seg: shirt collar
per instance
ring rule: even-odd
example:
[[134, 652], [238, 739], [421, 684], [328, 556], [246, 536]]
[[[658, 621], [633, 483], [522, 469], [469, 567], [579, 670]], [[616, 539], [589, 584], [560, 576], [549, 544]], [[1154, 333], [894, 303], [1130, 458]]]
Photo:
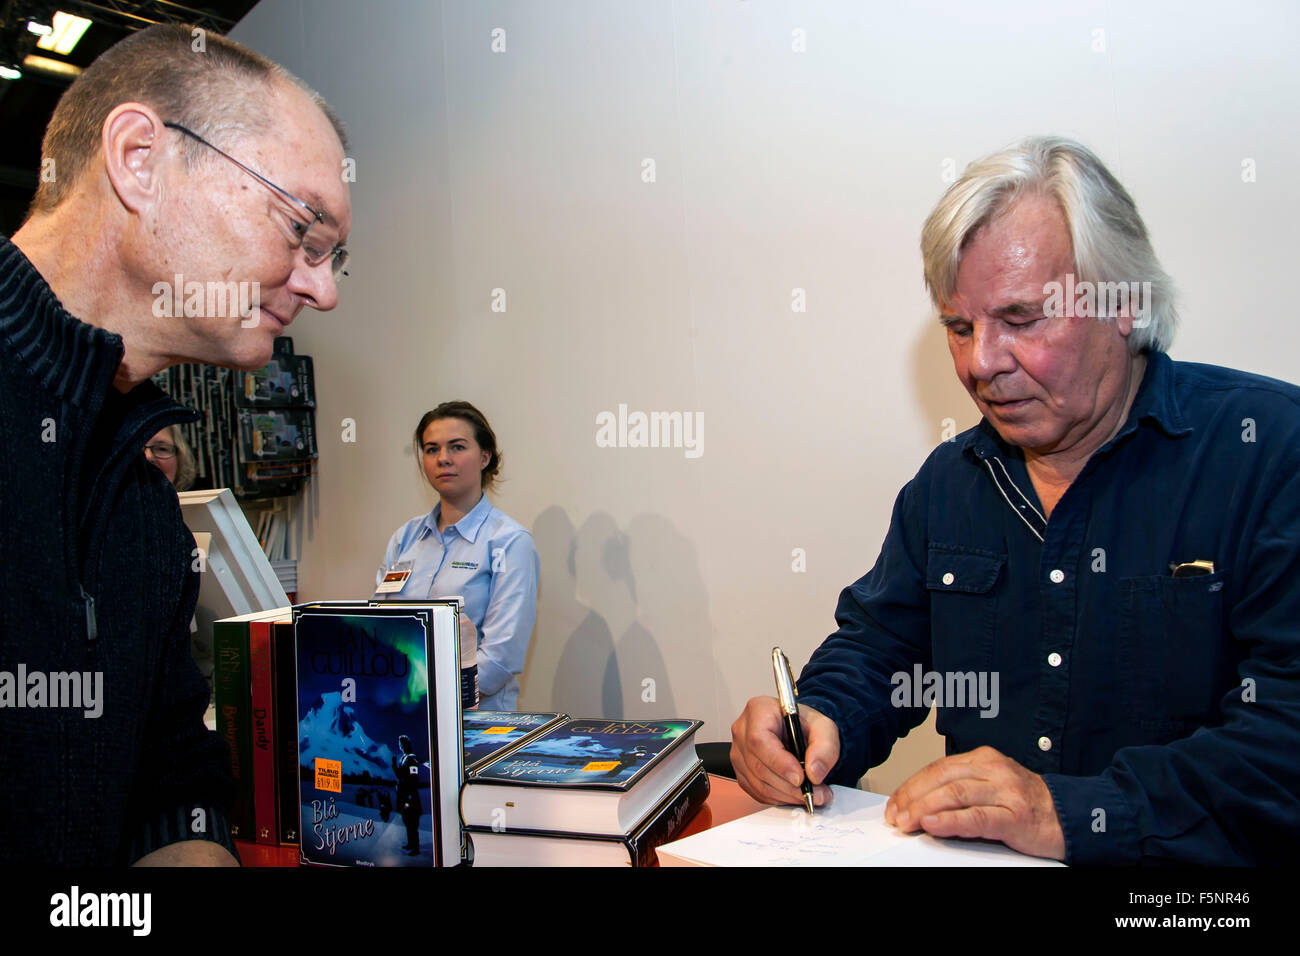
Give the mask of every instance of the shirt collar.
[[1136, 397], [1127, 422], [1117, 438], [1135, 429], [1140, 422], [1149, 419], [1159, 426], [1169, 437], [1174, 438], [1190, 434], [1193, 430], [1181, 413], [1175, 390], [1176, 378], [1173, 361], [1164, 352], [1148, 352], [1148, 364], [1142, 385]]
[[[477, 504], [462, 519], [448, 527], [455, 529], [458, 535], [470, 542], [474, 542], [480, 529], [490, 513], [492, 505], [484, 493]], [[425, 516], [422, 535], [430, 533], [441, 539], [438, 529], [438, 522], [441, 512], [441, 501], [439, 501], [429, 515]]]
[[[1148, 352], [1144, 376], [1125, 423], [1118, 433], [1101, 450], [1109, 449], [1132, 433], [1142, 422], [1150, 420], [1170, 438], [1177, 438], [1191, 433], [1193, 429], [1186, 422], [1177, 401], [1175, 390], [1175, 372], [1172, 361], [1164, 352]], [[1004, 442], [985, 417], [977, 427], [967, 432], [962, 440], [961, 450], [982, 459], [1008, 453], [1013, 447]], [[1015, 448], [1016, 455], [1022, 454]]]

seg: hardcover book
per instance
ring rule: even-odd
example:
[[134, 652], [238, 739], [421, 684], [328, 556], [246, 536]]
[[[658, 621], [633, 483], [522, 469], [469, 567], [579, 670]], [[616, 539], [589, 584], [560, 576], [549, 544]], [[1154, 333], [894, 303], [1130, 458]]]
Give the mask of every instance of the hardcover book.
[[463, 757], [466, 777], [471, 776], [478, 767], [486, 765], [507, 751], [525, 743], [568, 717], [564, 714], [548, 713], [486, 711], [473, 710], [464, 712], [462, 721]]
[[293, 621], [275, 622], [272, 635], [274, 717], [275, 724], [274, 739], [276, 774], [276, 810], [278, 841], [280, 845], [298, 846], [299, 840], [299, 787], [295, 649]]
[[462, 780], [457, 616], [452, 602], [394, 607], [318, 606], [294, 608], [297, 668], [298, 758], [300, 781], [300, 836], [304, 862], [344, 866], [425, 866], [458, 864], [463, 854], [456, 798]]
[[277, 844], [279, 839], [275, 794], [276, 790], [275, 736], [273, 696], [272, 620], [258, 619], [249, 622], [249, 652], [251, 720], [251, 746], [253, 779], [255, 839], [258, 843]]
[[288, 621], [291, 610], [286, 607], [269, 611], [260, 611], [215, 621], [213, 625], [214, 671], [214, 689], [217, 729], [230, 745], [233, 777], [235, 784], [235, 800], [231, 812], [232, 834], [237, 838], [251, 841], [256, 839], [254, 773], [255, 767], [254, 746], [255, 742], [252, 691], [253, 670], [250, 659], [250, 627], [254, 621]]
[[701, 722], [687, 719], [640, 721], [576, 718], [565, 721], [479, 768], [465, 785], [460, 803], [465, 824], [499, 831], [521, 829], [603, 834], [625, 834], [693, 769], [697, 761], [692, 739]]
[[656, 848], [677, 838], [704, 803], [710, 791], [709, 777], [700, 762], [695, 768], [671, 791], [626, 835], [573, 834], [523, 830], [506, 830], [499, 832], [471, 827], [471, 839], [474, 850], [474, 866], [626, 866], [643, 867], [657, 864]]
[[254, 835], [250, 725], [247, 700], [249, 681], [248, 655], [249, 649], [247, 622], [220, 620], [213, 623], [214, 669], [214, 698], [216, 710], [217, 731], [226, 741], [229, 748], [235, 790], [230, 819], [232, 836], [242, 839], [252, 839]]

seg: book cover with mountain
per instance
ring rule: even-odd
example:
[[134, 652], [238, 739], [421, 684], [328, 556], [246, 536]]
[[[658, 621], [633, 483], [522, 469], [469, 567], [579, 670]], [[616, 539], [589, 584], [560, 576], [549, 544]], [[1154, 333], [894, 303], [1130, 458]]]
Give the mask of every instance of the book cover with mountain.
[[574, 718], [560, 723], [478, 767], [461, 790], [461, 819], [470, 827], [489, 827], [495, 830], [537, 830], [576, 834], [627, 834], [698, 762], [692, 738], [702, 722], [688, 719], [630, 721], [601, 718]]
[[583, 718], [564, 722], [475, 772], [475, 782], [627, 790], [657, 762], [690, 738], [701, 724], [699, 720], [681, 719], [634, 721]]
[[439, 783], [430, 718], [429, 651], [433, 619], [418, 607], [387, 610], [305, 608], [295, 613], [300, 794], [300, 839], [304, 861], [320, 864], [374, 866], [429, 866], [441, 863], [436, 835], [440, 826]]
[[565, 719], [566, 715], [558, 713], [512, 712], [471, 710], [464, 712], [462, 720], [463, 758], [466, 775], [471, 775], [477, 767], [484, 765], [514, 746], [540, 734]]

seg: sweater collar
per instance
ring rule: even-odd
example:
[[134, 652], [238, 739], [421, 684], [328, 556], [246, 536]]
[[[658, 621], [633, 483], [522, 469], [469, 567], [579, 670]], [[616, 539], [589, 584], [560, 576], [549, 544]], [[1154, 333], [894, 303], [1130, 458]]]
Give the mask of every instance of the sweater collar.
[[96, 407], [112, 384], [124, 354], [124, 347], [120, 336], [78, 320], [67, 311], [44, 278], [18, 247], [6, 237], [0, 236], [0, 337], [7, 353], [15, 358], [47, 390], [62, 400], [81, 407]]

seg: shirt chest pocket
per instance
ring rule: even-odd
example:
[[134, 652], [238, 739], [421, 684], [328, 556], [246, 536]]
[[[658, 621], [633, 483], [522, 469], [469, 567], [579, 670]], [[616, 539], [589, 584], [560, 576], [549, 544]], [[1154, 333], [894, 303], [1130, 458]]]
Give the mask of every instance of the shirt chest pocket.
[[1182, 731], [1216, 720], [1220, 699], [1234, 681], [1225, 610], [1224, 594], [1228, 571], [1179, 579], [1164, 575], [1120, 579], [1120, 639], [1118, 653], [1120, 688], [1132, 717], [1146, 731]]
[[988, 670], [991, 666], [995, 645], [998, 606], [997, 587], [1006, 559], [1004, 554], [949, 545], [931, 544], [928, 549], [926, 583], [930, 601], [933, 668], [942, 671]]

